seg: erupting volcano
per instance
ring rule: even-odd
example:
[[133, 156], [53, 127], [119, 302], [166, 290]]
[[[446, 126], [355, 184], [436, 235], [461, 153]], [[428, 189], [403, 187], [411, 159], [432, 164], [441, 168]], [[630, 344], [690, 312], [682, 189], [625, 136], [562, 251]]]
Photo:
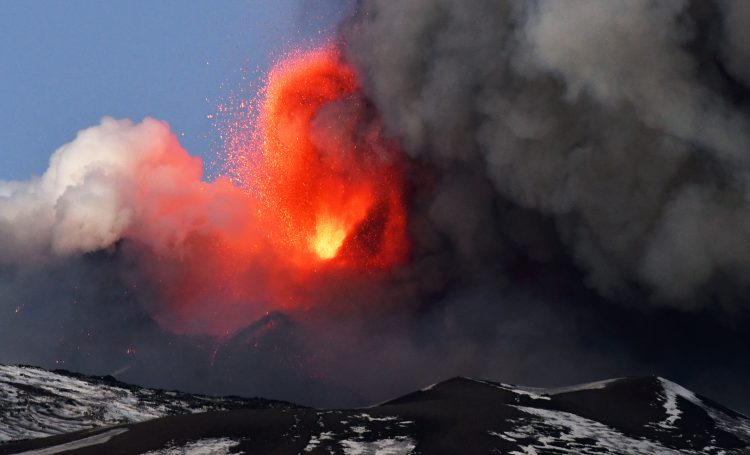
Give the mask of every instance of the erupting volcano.
[[[51, 3], [11, 2], [4, 29], [4, 131], [0, 145], [0, 364], [28, 364], [115, 376], [130, 383], [213, 394], [273, 397], [334, 410], [371, 405], [448, 377], [482, 377], [552, 388], [610, 377], [660, 375], [749, 410], [750, 337], [750, 0], [431, 0], [289, 1], [279, 2], [202, 2], [146, 8], [147, 2], [86, 2], [85, 8], [51, 7]], [[669, 416], [653, 420], [667, 434], [697, 410], [690, 394], [677, 399], [658, 384], [646, 401], [667, 400]], [[317, 432], [345, 434], [334, 428], [321, 429], [311, 416], [319, 451], [326, 450]], [[111, 114], [159, 115], [131, 120], [107, 117]]]
[[[200, 218], [199, 229], [188, 234], [179, 253], [168, 252], [166, 267], [161, 257], [153, 271], [170, 309], [158, 308], [156, 317], [162, 324], [177, 331], [203, 330], [210, 326], [213, 333], [226, 333], [245, 325], [269, 310], [313, 307], [316, 303], [304, 301], [317, 274], [334, 274], [342, 270], [364, 274], [393, 267], [406, 259], [408, 247], [404, 195], [404, 159], [396, 143], [384, 137], [377, 114], [360, 92], [354, 71], [343, 61], [334, 47], [329, 47], [284, 58], [272, 69], [256, 104], [243, 112], [241, 125], [225, 129], [230, 174], [234, 184], [223, 177], [212, 184], [204, 184], [197, 197], [204, 199], [211, 193], [209, 205], [221, 207], [205, 211], [212, 216]], [[155, 219], [170, 211], [170, 204], [156, 211]], [[184, 206], [197, 203], [189, 198], [172, 202]], [[212, 273], [203, 273], [208, 265]]]

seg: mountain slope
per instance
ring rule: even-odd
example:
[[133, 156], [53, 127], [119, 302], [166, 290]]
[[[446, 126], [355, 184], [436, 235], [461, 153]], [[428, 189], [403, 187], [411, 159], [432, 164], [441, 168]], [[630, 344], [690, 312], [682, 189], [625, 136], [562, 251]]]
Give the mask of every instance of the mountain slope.
[[321, 410], [286, 407], [265, 409], [237, 410], [173, 416], [110, 428], [0, 445], [0, 454], [31, 453], [112, 454], [249, 453], [391, 454], [492, 453], [525, 454], [563, 453], [586, 454], [729, 454], [750, 452], [750, 420], [661, 377], [617, 379], [558, 389], [534, 389], [466, 378], [455, 378], [370, 408], [342, 410]]
[[235, 397], [212, 397], [137, 387], [119, 382], [111, 377], [90, 377], [61, 370], [49, 371], [37, 367], [0, 365], [0, 442], [21, 439], [37, 438], [99, 427], [144, 421], [171, 415], [237, 409], [287, 407], [291, 404], [261, 399], [251, 399]]

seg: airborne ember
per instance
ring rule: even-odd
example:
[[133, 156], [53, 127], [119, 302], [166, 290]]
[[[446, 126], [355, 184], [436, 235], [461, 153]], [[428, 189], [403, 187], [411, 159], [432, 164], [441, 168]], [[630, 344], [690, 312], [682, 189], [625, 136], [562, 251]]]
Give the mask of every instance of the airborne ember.
[[257, 136], [254, 140], [229, 142], [252, 144], [249, 149], [231, 150], [235, 173], [249, 192], [260, 199], [259, 220], [269, 233], [269, 240], [299, 267], [317, 268], [320, 261], [334, 260], [339, 266], [360, 267], [389, 267], [404, 260], [406, 251], [403, 154], [395, 143], [384, 138], [377, 117], [368, 118], [367, 129], [362, 129], [363, 117], [374, 115], [361, 96], [354, 71], [343, 62], [334, 47], [291, 56], [279, 62], [271, 72], [264, 92]]

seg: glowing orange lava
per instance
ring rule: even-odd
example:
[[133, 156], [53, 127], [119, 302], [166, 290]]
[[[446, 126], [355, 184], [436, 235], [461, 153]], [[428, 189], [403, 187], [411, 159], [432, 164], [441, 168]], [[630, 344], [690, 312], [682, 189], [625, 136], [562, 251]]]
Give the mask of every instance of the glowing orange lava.
[[389, 267], [404, 259], [407, 245], [405, 235], [406, 213], [403, 201], [403, 171], [399, 165], [398, 150], [381, 136], [379, 124], [360, 95], [355, 74], [340, 58], [334, 49], [328, 48], [290, 57], [276, 65], [269, 76], [260, 111], [260, 127], [255, 136], [257, 150], [241, 151], [242, 159], [235, 159], [233, 163], [244, 163], [235, 172], [252, 192], [260, 198], [260, 215], [262, 224], [269, 227], [270, 240], [298, 266], [313, 267], [320, 261], [335, 261], [340, 265], [364, 267]]
[[222, 128], [229, 155], [229, 178], [220, 178], [211, 183], [202, 182], [200, 160], [189, 157], [173, 136], [165, 134], [155, 149], [164, 151], [158, 162], [149, 162], [137, 173], [144, 178], [137, 195], [141, 202], [140, 221], [129, 235], [150, 257], [143, 263], [162, 297], [151, 312], [163, 327], [179, 332], [227, 334], [252, 322], [269, 311], [314, 308], [318, 303], [315, 296], [336, 291], [321, 284], [332, 279], [373, 279], [373, 272], [387, 270], [406, 259], [407, 249], [404, 160], [398, 146], [384, 137], [377, 113], [360, 92], [354, 71], [341, 60], [333, 47], [285, 58], [271, 70], [258, 104], [239, 103], [244, 115]]

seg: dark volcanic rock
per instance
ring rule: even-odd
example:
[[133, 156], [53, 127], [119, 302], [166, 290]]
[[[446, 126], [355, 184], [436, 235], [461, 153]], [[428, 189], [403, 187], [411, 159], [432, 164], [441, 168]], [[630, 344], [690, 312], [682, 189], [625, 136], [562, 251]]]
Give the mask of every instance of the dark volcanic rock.
[[0, 365], [0, 442], [13, 440], [42, 437], [92, 428], [144, 421], [166, 416], [191, 413], [240, 409], [262, 409], [294, 406], [288, 403], [257, 398], [217, 397], [145, 388], [123, 383], [110, 376], [87, 376], [62, 370], [48, 371], [37, 367]]
[[579, 454], [714, 454], [748, 453], [750, 449], [750, 420], [661, 377], [617, 379], [558, 389], [535, 389], [465, 378], [455, 378], [370, 408], [362, 409], [320, 410], [288, 407], [214, 412], [166, 417], [149, 421], [28, 441], [13, 442], [0, 446], [0, 454], [11, 454], [43, 449], [79, 454], [199, 453], [254, 453], [435, 454], [503, 453], [522, 454], [568, 453]]

